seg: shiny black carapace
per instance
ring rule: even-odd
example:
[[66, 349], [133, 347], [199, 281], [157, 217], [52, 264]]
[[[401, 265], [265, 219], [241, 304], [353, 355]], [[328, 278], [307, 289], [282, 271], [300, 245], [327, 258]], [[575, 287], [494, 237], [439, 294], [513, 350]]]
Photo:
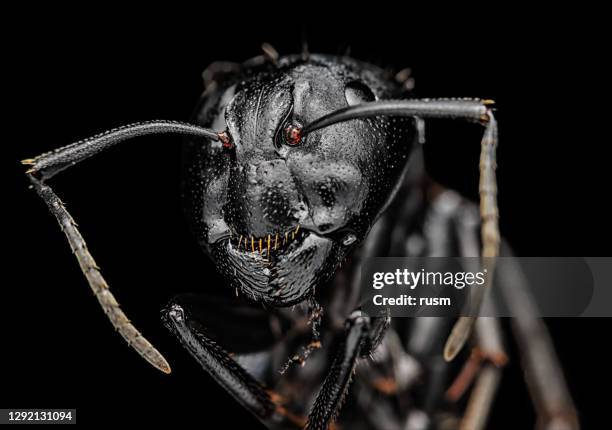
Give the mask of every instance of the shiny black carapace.
[[[211, 376], [270, 428], [327, 429], [337, 417], [344, 398], [353, 412], [339, 419], [342, 428], [404, 428], [421, 419], [436, 427], [450, 408], [442, 406], [443, 392], [439, 382], [441, 365], [431, 368], [433, 346], [426, 339], [442, 340], [451, 328], [446, 320], [414, 322], [414, 333], [391, 324], [390, 317], [370, 317], [360, 312], [357, 288], [360, 260], [373, 255], [462, 255], [479, 252], [469, 244], [479, 244], [483, 257], [496, 257], [500, 243], [497, 222], [495, 167], [496, 126], [491, 101], [476, 99], [411, 99], [407, 73], [394, 76], [375, 66], [344, 56], [304, 54], [279, 57], [268, 47], [265, 54], [241, 64], [216, 62], [204, 72], [205, 90], [191, 122], [153, 121], [124, 126], [25, 161], [32, 184], [58, 220], [98, 300], [116, 329], [145, 359], [167, 374], [171, 369], [162, 355], [138, 332], [118, 306], [69, 213], [46, 181], [57, 173], [124, 140], [143, 135], [169, 133], [185, 135], [183, 195], [186, 213], [195, 237], [227, 282], [226, 295], [194, 294], [175, 297], [163, 311], [164, 323]], [[480, 210], [427, 178], [423, 168], [420, 145], [424, 140], [424, 121], [431, 118], [461, 119], [484, 125], [480, 170]], [[459, 318], [446, 344], [445, 355], [448, 360], [455, 356], [469, 335], [475, 318]], [[381, 355], [363, 372], [359, 360], [377, 350]], [[434, 384], [427, 393], [417, 385], [428, 379]], [[357, 372], [353, 396], [347, 397], [352, 376]]]

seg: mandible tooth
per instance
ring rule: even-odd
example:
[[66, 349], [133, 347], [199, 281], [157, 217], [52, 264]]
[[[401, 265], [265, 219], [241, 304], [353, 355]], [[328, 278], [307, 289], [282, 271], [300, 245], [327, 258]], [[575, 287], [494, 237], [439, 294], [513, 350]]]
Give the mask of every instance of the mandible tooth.
[[299, 224], [298, 225], [294, 231], [292, 231], [292, 239], [296, 238], [295, 237], [295, 236], [299, 230], [300, 227]]

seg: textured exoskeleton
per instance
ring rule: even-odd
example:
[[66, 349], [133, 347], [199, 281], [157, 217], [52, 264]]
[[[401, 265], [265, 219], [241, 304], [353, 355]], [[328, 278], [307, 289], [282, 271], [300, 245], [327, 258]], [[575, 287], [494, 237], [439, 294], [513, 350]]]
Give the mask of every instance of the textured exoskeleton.
[[[370, 317], [360, 311], [358, 283], [362, 259], [374, 256], [494, 256], [507, 249], [498, 236], [495, 171], [497, 128], [490, 101], [475, 99], [412, 100], [404, 72], [394, 79], [382, 69], [347, 57], [303, 54], [278, 58], [268, 46], [265, 55], [240, 64], [215, 62], [204, 73], [206, 88], [190, 124], [160, 120], [126, 126], [24, 161], [33, 185], [60, 223], [99, 302], [120, 334], [149, 362], [164, 372], [171, 372], [165, 358], [136, 330], [118, 306], [68, 211], [46, 182], [51, 176], [121, 141], [148, 134], [173, 133], [185, 135], [183, 198], [187, 215], [196, 239], [228, 282], [223, 294], [195, 293], [175, 297], [163, 311], [163, 322], [211, 376], [270, 428], [325, 429], [335, 425], [348, 429], [482, 429], [506, 358], [497, 319], [462, 317], [455, 324], [447, 318], [393, 319], [383, 316]], [[467, 120], [485, 126], [481, 156], [480, 208], [432, 181], [425, 173], [420, 144], [424, 142], [424, 121], [431, 118]], [[565, 429], [578, 427], [574, 410], [544, 328], [531, 314], [516, 323], [517, 337], [524, 342], [538, 341], [537, 357], [525, 347], [531, 390], [541, 408], [541, 423], [563, 423]], [[475, 348], [453, 384], [450, 378], [462, 361], [450, 363], [473, 331]], [[499, 288], [522, 288], [514, 273], [499, 272]], [[475, 385], [463, 415], [457, 402], [473, 381]], [[536, 360], [551, 369], [544, 379], [536, 372]], [[555, 396], [548, 395], [553, 374]]]

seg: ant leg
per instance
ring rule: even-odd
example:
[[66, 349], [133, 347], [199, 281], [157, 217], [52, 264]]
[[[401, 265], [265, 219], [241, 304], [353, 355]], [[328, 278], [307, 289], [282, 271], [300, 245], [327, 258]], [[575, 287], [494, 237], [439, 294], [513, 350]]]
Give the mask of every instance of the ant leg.
[[[579, 428], [578, 416], [549, 333], [543, 320], [537, 316], [536, 305], [529, 291], [528, 283], [518, 261], [512, 258], [505, 258], [499, 265], [499, 289], [508, 308], [514, 316], [511, 320], [511, 328], [518, 343], [529, 391], [535, 405], [538, 419], [538, 428], [554, 428], [575, 429]], [[512, 256], [512, 252], [506, 243], [502, 243], [502, 255]]]
[[165, 325], [174, 335], [178, 337], [183, 345], [205, 370], [241, 404], [259, 418], [264, 421], [271, 418], [277, 407], [262, 384], [258, 381], [240, 365], [219, 345], [204, 333], [204, 327], [189, 314], [176, 300], [172, 300], [162, 312], [162, 319]]
[[391, 324], [391, 318], [388, 311], [387, 316], [381, 317], [370, 317], [370, 326], [368, 333], [361, 351], [361, 357], [371, 357], [373, 353], [382, 342]]
[[[483, 364], [476, 378], [472, 392], [468, 401], [465, 414], [460, 423], [459, 430], [480, 430], [485, 428], [492, 404], [496, 394], [502, 374], [502, 368], [509, 361], [503, 348], [501, 328], [498, 319], [493, 317], [481, 317], [476, 321], [475, 330], [477, 345], [473, 350], [470, 361], [477, 361], [478, 365]], [[468, 375], [466, 379], [470, 380], [469, 361], [464, 369]], [[485, 308], [489, 301], [485, 298]], [[456, 379], [461, 382], [461, 375]], [[451, 394], [451, 388], [447, 393]]]
[[242, 69], [241, 65], [235, 62], [221, 61], [215, 61], [208, 65], [202, 73], [202, 77], [206, 94], [211, 88], [215, 90], [221, 80], [222, 82], [226, 77], [238, 75]]
[[357, 362], [360, 357], [369, 355], [374, 347], [381, 341], [385, 330], [391, 318], [377, 318], [371, 320], [359, 311], [355, 311], [347, 320], [345, 336], [339, 347], [338, 351], [331, 368], [317, 396], [309, 415], [305, 430], [326, 430], [338, 414], [348, 390]]

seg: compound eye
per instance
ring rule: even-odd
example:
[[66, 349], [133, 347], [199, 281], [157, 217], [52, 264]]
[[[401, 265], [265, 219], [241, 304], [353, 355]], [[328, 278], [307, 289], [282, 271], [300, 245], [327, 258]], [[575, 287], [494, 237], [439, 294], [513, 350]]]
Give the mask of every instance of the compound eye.
[[345, 90], [345, 95], [348, 105], [352, 106], [366, 102], [376, 101], [376, 97], [372, 91], [367, 85], [362, 82], [358, 81], [352, 81], [347, 84]]
[[288, 124], [285, 128], [283, 132], [283, 139], [286, 144], [290, 146], [296, 146], [302, 142], [302, 127], [295, 124]]

